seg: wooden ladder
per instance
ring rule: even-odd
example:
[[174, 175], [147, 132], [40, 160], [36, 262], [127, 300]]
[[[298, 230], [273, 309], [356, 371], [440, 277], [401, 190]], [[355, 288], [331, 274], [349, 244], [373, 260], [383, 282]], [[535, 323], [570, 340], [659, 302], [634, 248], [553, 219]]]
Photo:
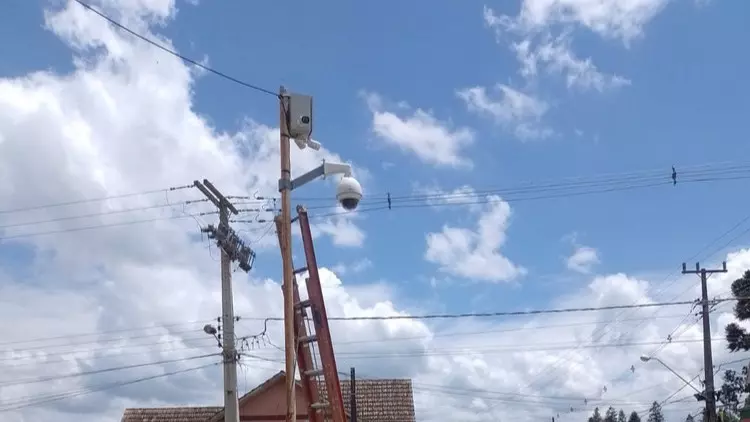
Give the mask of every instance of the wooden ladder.
[[[304, 207], [298, 205], [297, 210], [304, 250], [306, 266], [295, 269], [293, 281], [295, 310], [294, 317], [294, 332], [297, 349], [297, 361], [304, 393], [309, 404], [308, 417], [310, 422], [347, 422], [346, 417], [325, 305], [313, 243], [312, 235], [307, 212]], [[301, 300], [296, 276], [307, 272], [306, 285], [309, 299]], [[320, 394], [319, 387], [321, 383], [325, 388], [325, 396]], [[280, 228], [277, 219], [277, 231], [280, 236]], [[312, 353], [317, 350], [317, 360]], [[321, 368], [317, 366], [319, 360]]]

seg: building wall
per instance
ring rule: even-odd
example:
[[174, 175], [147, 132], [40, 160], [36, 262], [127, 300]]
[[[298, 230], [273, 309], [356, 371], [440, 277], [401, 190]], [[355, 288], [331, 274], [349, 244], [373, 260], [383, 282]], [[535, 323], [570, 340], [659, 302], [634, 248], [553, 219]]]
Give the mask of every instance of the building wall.
[[[286, 391], [284, 382], [280, 382], [274, 384], [257, 396], [248, 401], [245, 405], [240, 408], [240, 414], [243, 420], [251, 420], [257, 422], [270, 422], [274, 421], [285, 420], [286, 414]], [[299, 416], [306, 415], [308, 404], [301, 388], [297, 388], [296, 394], [297, 410], [298, 420], [306, 420], [306, 418], [301, 419]], [[253, 419], [247, 419], [248, 416]]]

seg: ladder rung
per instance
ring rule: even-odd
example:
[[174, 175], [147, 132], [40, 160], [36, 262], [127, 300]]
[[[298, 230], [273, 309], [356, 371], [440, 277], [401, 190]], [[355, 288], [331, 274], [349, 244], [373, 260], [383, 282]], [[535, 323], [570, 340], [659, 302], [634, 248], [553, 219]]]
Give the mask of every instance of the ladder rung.
[[317, 341], [317, 336], [313, 334], [314, 335], [298, 337], [300, 338], [299, 339], [298, 341], [302, 343], [309, 343]]
[[313, 409], [324, 409], [328, 407], [329, 405], [329, 403], [325, 402], [315, 402], [317, 403], [313, 403], [309, 406]]
[[304, 375], [308, 377], [312, 377], [321, 376], [325, 373], [324, 372], [322, 369], [313, 369], [315, 370], [311, 370], [305, 371]]
[[302, 268], [294, 269], [293, 273], [296, 275], [297, 274], [303, 273], [307, 271], [307, 267], [300, 267]]
[[303, 309], [311, 306], [311, 304], [310, 300], [305, 300], [301, 301], [296, 304], [295, 303], [295, 308], [299, 309]]

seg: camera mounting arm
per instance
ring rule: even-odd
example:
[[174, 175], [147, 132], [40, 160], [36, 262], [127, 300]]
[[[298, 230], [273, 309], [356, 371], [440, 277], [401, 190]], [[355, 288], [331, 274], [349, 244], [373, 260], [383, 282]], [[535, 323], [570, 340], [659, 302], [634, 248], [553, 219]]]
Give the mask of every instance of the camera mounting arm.
[[[298, 177], [291, 181], [288, 187], [291, 190], [298, 188], [320, 177], [324, 177], [336, 174], [342, 174], [346, 177], [351, 177], [352, 170], [350, 164], [338, 163], [328, 163], [324, 161], [320, 166]], [[279, 191], [287, 187], [288, 186], [284, 186], [283, 180], [279, 180]]]

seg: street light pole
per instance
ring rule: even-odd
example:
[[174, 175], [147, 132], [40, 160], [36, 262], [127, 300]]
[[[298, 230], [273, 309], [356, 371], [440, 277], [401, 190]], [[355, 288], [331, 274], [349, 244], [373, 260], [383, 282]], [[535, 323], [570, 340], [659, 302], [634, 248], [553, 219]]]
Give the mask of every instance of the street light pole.
[[281, 195], [281, 212], [279, 216], [281, 232], [279, 236], [282, 259], [282, 283], [284, 310], [285, 365], [286, 379], [286, 399], [287, 405], [286, 422], [296, 422], [295, 375], [295, 358], [294, 317], [293, 276], [291, 242], [291, 203], [290, 192], [291, 170], [290, 147], [289, 118], [289, 98], [283, 85], [279, 90], [280, 110], [280, 173], [279, 188]]
[[336, 174], [344, 174], [337, 188], [336, 198], [347, 211], [355, 209], [362, 197], [361, 185], [352, 177], [351, 166], [347, 164], [325, 163], [293, 180], [291, 174], [290, 141], [294, 141], [301, 150], [307, 147], [318, 151], [322, 146], [311, 138], [313, 122], [312, 97], [298, 94], [289, 94], [283, 86], [279, 89], [280, 143], [280, 169], [279, 190], [281, 194], [281, 213], [275, 218], [280, 231], [279, 235], [283, 269], [282, 274], [283, 280], [282, 284], [284, 311], [286, 394], [287, 405], [286, 422], [296, 422], [295, 376], [296, 360], [296, 343], [294, 325], [295, 315], [294, 290], [295, 277], [292, 261], [291, 234], [291, 191], [319, 177]]
[[660, 359], [656, 357], [650, 357], [645, 355], [640, 357], [640, 360], [644, 362], [648, 362], [652, 360], [659, 362], [663, 366], [671, 372], [686, 384], [698, 393], [703, 395], [703, 391], [701, 391], [694, 386], [686, 379], [670, 367]]

